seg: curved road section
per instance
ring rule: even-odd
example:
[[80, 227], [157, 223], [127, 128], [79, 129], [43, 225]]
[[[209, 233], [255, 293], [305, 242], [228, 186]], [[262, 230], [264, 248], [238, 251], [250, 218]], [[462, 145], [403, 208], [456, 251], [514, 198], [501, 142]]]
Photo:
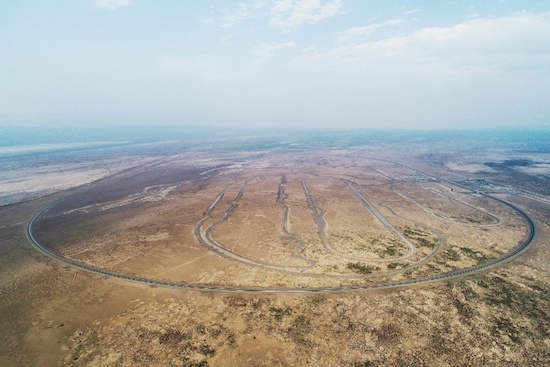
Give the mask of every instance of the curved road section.
[[235, 199], [229, 203], [230, 205], [223, 218], [218, 221], [207, 228], [203, 229], [204, 223], [211, 218], [211, 212], [224, 194], [226, 190], [225, 188], [218, 196], [218, 197], [205, 213], [203, 219], [201, 219], [195, 228], [195, 235], [202, 246], [222, 257], [239, 262], [243, 263], [250, 266], [255, 266], [278, 271], [289, 272], [294, 272], [298, 269], [313, 267], [312, 265], [302, 266], [293, 266], [277, 265], [254, 259], [240, 254], [224, 246], [216, 241], [213, 237], [213, 232], [217, 226], [227, 222], [236, 208], [245, 191], [248, 184], [248, 180], [243, 183], [239, 192]]
[[[31, 244], [42, 253], [55, 260], [78, 269], [104, 276], [122, 279], [129, 281], [158, 286], [204, 291], [209, 291], [259, 293], [316, 293], [376, 289], [387, 289], [454, 279], [487, 270], [517, 257], [523, 253], [533, 244], [537, 231], [534, 223], [526, 213], [512, 204], [503, 200], [487, 194], [482, 195], [509, 207], [523, 219], [527, 227], [527, 233], [523, 240], [510, 252], [496, 259], [471, 267], [426, 277], [395, 282], [349, 286], [306, 288], [264, 288], [242, 287], [231, 287], [166, 281], [113, 272], [84, 264], [63, 256], [51, 250], [37, 240], [33, 233], [33, 226], [35, 222], [45, 211], [59, 203], [62, 199], [53, 202], [47, 205], [34, 214], [29, 220], [26, 227], [26, 235]], [[223, 190], [209, 209], [213, 207], [221, 198], [226, 191]], [[413, 169], [418, 172], [447, 182], [449, 181]], [[411, 169], [399, 163], [387, 161], [388, 162]], [[226, 188], [230, 186], [231, 182]]]

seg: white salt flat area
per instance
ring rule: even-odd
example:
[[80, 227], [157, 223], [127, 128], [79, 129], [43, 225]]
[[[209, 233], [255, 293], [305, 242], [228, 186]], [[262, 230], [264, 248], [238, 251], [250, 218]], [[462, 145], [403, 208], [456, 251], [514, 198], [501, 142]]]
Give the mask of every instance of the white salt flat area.
[[86, 184], [129, 168], [145, 163], [154, 159], [154, 157], [127, 157], [123, 159], [113, 159], [82, 163], [54, 164], [50, 164], [38, 166], [29, 166], [17, 169], [7, 170], [0, 170], [0, 205], [4, 205], [42, 196], [81, 185]]

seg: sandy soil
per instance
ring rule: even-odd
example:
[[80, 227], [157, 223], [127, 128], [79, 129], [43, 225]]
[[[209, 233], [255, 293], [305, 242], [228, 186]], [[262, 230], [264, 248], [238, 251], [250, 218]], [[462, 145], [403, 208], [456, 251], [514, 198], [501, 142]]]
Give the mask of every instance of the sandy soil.
[[[539, 229], [535, 245], [523, 256], [503, 267], [454, 282], [392, 290], [325, 294], [292, 294], [260, 295], [195, 292], [149, 286], [95, 275], [65, 266], [40, 254], [26, 241], [24, 229], [28, 218], [41, 207], [68, 194], [64, 193], [0, 208], [0, 366], [208, 366], [320, 366], [525, 366], [547, 366], [550, 362], [550, 239], [549, 206], [544, 202], [503, 192], [497, 196], [516, 204], [534, 219]], [[240, 164], [195, 153], [194, 159], [178, 156], [77, 190], [76, 195], [55, 205], [36, 224], [38, 239], [66, 257], [107, 270], [172, 281], [218, 285], [265, 287], [316, 287], [411, 279], [479, 264], [511, 250], [525, 236], [525, 225], [511, 209], [479, 196], [448, 190], [424, 179], [418, 172], [379, 161], [356, 158], [358, 152], [340, 151], [330, 153], [310, 151], [302, 155], [273, 153]], [[214, 228], [213, 237], [236, 254], [271, 264], [302, 265], [306, 262], [293, 255], [295, 243], [285, 238], [282, 227], [283, 209], [276, 200], [282, 172], [287, 173], [285, 202], [290, 210], [288, 230], [305, 241], [300, 256], [316, 262], [309, 277], [300, 274], [307, 270], [281, 272], [223, 258], [202, 247], [195, 235], [196, 226], [222, 189], [237, 175], [205, 223], [206, 228], [223, 219], [246, 179], [250, 182], [229, 220]], [[384, 227], [339, 178], [353, 179], [364, 191], [369, 203], [415, 246], [416, 253], [408, 259], [378, 262], [407, 254], [398, 236]], [[326, 251], [300, 181], [305, 179], [317, 205], [325, 211], [327, 238], [336, 251], [370, 260], [341, 257]], [[439, 234], [444, 238], [444, 247], [427, 263], [413, 265], [435, 251]], [[408, 161], [412, 168], [429, 171], [421, 162]], [[394, 159], [389, 152], [377, 158]], [[397, 274], [383, 275], [397, 269]]]

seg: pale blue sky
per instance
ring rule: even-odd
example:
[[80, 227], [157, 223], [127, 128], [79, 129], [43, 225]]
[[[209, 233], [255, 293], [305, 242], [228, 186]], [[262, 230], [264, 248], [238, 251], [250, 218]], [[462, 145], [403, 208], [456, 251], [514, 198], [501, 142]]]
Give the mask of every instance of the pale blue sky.
[[2, 0], [0, 4], [0, 124], [171, 124], [211, 126], [393, 128], [550, 128], [550, 1], [426, 1], [309, 0], [202, 1], [122, 0]]

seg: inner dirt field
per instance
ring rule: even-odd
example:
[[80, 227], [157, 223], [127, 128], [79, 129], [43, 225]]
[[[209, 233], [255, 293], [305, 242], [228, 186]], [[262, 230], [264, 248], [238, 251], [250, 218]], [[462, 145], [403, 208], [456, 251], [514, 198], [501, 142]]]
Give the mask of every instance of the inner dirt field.
[[[0, 366], [134, 366], [275, 366], [525, 366], [547, 366], [550, 362], [550, 292], [549, 207], [544, 196], [503, 186], [498, 188], [472, 184], [479, 176], [446, 169], [444, 164], [390, 151], [342, 150], [272, 151], [219, 154], [206, 151], [162, 157], [78, 188], [39, 199], [1, 208]], [[205, 292], [185, 290], [187, 286], [225, 290]], [[344, 292], [343, 288], [364, 288], [368, 291]], [[243, 291], [269, 291], [265, 295]], [[27, 229], [35, 243], [26, 238]]]
[[352, 153], [339, 155], [336, 163], [310, 152], [307, 161], [301, 162], [286, 154], [273, 154], [250, 160], [246, 167], [230, 165], [202, 169], [186, 166], [180, 157], [168, 158], [162, 163], [133, 170], [86, 187], [50, 205], [30, 223], [29, 232], [38, 245], [54, 254], [110, 275], [115, 274], [173, 283], [241, 289], [283, 290], [340, 288], [347, 286], [387, 286], [413, 280], [428, 281], [432, 277], [482, 264], [504, 256], [519, 246], [530, 245], [530, 226], [517, 210], [489, 196], [399, 163], [373, 158], [358, 158]]

